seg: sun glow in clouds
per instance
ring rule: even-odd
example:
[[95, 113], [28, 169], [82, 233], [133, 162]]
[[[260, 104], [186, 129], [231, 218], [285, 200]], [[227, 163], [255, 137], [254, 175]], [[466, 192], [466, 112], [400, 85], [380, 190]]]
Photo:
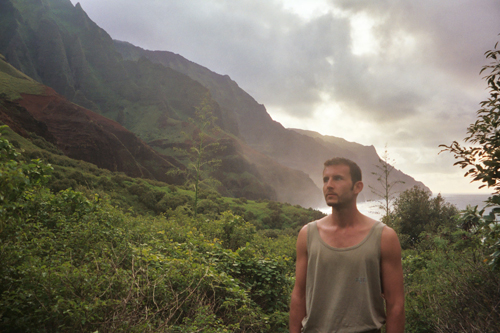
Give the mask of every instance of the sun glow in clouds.
[[[372, 136], [377, 132], [372, 123], [364, 120], [345, 110], [337, 103], [329, 99], [326, 93], [323, 97], [323, 103], [317, 105], [315, 109], [310, 112], [314, 114], [314, 117], [296, 117], [277, 107], [267, 107], [268, 111], [274, 120], [280, 123], [286, 128], [295, 128], [314, 131], [323, 135], [340, 137], [348, 141], [355, 142], [364, 145], [373, 145], [383, 147], [384, 142], [373, 142]], [[379, 133], [379, 137], [384, 138], [383, 133]]]
[[377, 23], [373, 18], [362, 12], [354, 15], [350, 17], [351, 37], [352, 42], [351, 46], [351, 50], [353, 54], [359, 56], [371, 54], [376, 54], [380, 47], [377, 39], [373, 32], [373, 28]]
[[330, 6], [327, 1], [323, 0], [283, 0], [283, 6], [284, 8], [293, 12], [301, 17], [306, 20], [310, 20], [311, 18], [316, 17], [322, 15], [326, 13], [330, 10]]

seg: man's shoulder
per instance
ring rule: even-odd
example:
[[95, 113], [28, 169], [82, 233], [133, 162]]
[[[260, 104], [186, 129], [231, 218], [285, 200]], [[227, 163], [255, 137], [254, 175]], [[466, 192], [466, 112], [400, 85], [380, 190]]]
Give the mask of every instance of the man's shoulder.
[[382, 225], [386, 225], [384, 223], [378, 220], [376, 220], [366, 215], [362, 214], [361, 213], [363, 222], [370, 225], [371, 226], [378, 225], [378, 226]]
[[326, 216], [321, 218], [313, 221], [311, 221], [303, 226], [301, 228], [298, 235], [300, 239], [302, 237], [307, 238], [307, 236], [308, 230], [310, 226], [314, 226], [324, 222], [327, 218], [328, 220], [329, 215]]
[[383, 225], [383, 229], [381, 235], [381, 244], [382, 252], [387, 252], [385, 251], [391, 252], [396, 250], [401, 251], [401, 249], [399, 239], [397, 234], [394, 229], [384, 224]]
[[396, 231], [392, 228], [381, 222], [378, 223], [380, 223], [380, 227], [383, 228], [382, 231], [382, 237], [385, 238], [398, 238]]
[[313, 220], [315, 221], [311, 221], [306, 224], [302, 226], [299, 232], [299, 236], [301, 234], [306, 234], [309, 227], [310, 226], [315, 224], [319, 221], [321, 220]]
[[318, 219], [310, 222], [306, 225], [313, 225], [311, 224], [321, 225], [328, 222], [331, 222], [331, 214], [330, 214]]

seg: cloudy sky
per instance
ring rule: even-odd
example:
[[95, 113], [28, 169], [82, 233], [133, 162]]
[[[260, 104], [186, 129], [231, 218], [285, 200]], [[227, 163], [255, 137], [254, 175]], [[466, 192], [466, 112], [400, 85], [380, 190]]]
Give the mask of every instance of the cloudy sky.
[[71, 0], [75, 5], [78, 1], [90, 17], [115, 39], [126, 41], [149, 50], [167, 50], [181, 55], [220, 74], [227, 74], [260, 103], [264, 104], [272, 118], [285, 126], [313, 130], [325, 135], [337, 136], [365, 145], [374, 145], [381, 156], [386, 146], [397, 168], [423, 182], [435, 193], [462, 193], [477, 192], [478, 184], [470, 184], [460, 168], [452, 166], [454, 159], [450, 153], [439, 154], [439, 145], [463, 140], [468, 125], [474, 121], [481, 101], [487, 98], [486, 84], [478, 73], [487, 62], [483, 52], [492, 49], [500, 37], [500, 0], [206, 0]]

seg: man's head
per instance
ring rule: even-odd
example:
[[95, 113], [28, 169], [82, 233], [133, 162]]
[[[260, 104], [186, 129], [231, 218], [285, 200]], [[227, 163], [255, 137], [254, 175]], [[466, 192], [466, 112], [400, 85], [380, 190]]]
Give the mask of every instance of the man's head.
[[336, 157], [325, 161], [324, 166], [325, 168], [329, 166], [345, 165], [349, 167], [351, 179], [353, 186], [359, 181], [362, 181], [362, 174], [361, 170], [358, 165], [354, 162], [346, 158], [338, 157]]
[[323, 163], [325, 166], [323, 172], [323, 192], [327, 205], [337, 209], [342, 208], [355, 206], [357, 195], [363, 190], [363, 184], [361, 180], [361, 169], [353, 162], [344, 158], [334, 158]]

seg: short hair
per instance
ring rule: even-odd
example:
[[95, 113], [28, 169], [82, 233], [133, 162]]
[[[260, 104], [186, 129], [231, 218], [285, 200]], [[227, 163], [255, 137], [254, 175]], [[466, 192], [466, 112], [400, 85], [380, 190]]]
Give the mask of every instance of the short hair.
[[362, 173], [360, 167], [354, 162], [353, 161], [346, 158], [340, 157], [335, 157], [333, 158], [328, 160], [324, 162], [324, 167], [339, 165], [345, 165], [349, 167], [351, 178], [353, 185], [358, 182], [362, 180]]

